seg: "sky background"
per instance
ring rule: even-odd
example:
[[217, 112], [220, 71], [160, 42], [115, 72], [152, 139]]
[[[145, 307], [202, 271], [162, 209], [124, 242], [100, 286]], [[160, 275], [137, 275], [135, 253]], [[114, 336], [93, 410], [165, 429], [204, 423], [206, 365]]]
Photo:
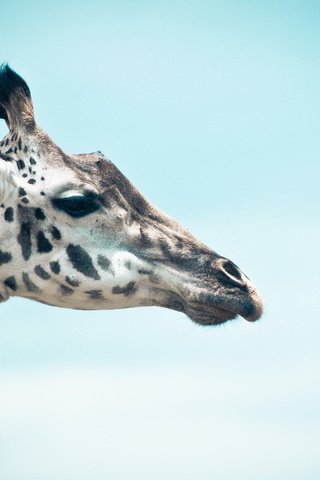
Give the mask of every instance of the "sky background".
[[[315, 1], [175, 1], [20, 1], [12, 0], [1, 5], [0, 61], [6, 61], [30, 83], [38, 122], [66, 152], [79, 153], [102, 150], [154, 204], [174, 217], [212, 248], [237, 263], [257, 285], [265, 301], [265, 315], [255, 325], [240, 319], [218, 328], [201, 328], [179, 313], [157, 308], [96, 312], [80, 312], [53, 308], [16, 298], [0, 306], [0, 479], [5, 480], [172, 480], [303, 480], [320, 478], [320, 397], [319, 218], [320, 4]], [[1, 137], [7, 132], [4, 122], [0, 127]]]

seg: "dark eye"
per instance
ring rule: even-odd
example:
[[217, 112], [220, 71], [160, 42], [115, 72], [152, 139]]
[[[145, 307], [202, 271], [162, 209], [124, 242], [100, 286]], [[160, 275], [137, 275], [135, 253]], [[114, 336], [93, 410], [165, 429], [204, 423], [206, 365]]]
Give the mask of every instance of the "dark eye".
[[60, 210], [64, 211], [66, 213], [75, 218], [79, 218], [90, 214], [94, 212], [100, 208], [100, 203], [97, 196], [94, 194], [88, 193], [90, 194], [81, 195], [81, 194], [58, 198], [52, 200], [53, 205]]

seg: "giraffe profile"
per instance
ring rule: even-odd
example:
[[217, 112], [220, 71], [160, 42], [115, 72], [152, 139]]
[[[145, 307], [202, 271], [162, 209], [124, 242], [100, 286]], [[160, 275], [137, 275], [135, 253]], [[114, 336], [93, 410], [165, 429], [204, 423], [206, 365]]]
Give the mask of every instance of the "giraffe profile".
[[111, 309], [155, 305], [183, 312], [198, 324], [213, 325], [233, 319], [239, 315], [250, 321], [256, 321], [262, 314], [262, 302], [254, 286], [233, 262], [219, 255], [200, 242], [175, 221], [152, 206], [114, 165], [99, 152], [87, 154], [65, 154], [36, 124], [30, 91], [25, 81], [5, 64], [0, 68], [0, 117], [6, 121], [9, 131], [0, 144], [0, 302], [12, 296], [24, 297], [55, 306], [79, 309]]

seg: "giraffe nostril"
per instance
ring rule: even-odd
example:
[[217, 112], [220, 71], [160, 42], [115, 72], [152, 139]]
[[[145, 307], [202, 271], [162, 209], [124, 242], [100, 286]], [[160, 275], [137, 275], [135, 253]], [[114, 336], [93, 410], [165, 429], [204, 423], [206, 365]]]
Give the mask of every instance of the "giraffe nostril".
[[238, 281], [242, 282], [242, 276], [240, 271], [236, 265], [232, 262], [228, 260], [227, 260], [222, 263], [222, 268], [224, 271], [225, 272], [234, 279]]

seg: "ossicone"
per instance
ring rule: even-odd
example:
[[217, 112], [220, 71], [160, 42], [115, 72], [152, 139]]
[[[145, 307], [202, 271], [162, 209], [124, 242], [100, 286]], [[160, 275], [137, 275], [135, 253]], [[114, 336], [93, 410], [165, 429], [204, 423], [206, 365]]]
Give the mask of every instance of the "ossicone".
[[30, 90], [25, 81], [14, 71], [6, 64], [0, 65], [0, 118], [4, 119], [10, 129], [20, 128], [31, 132], [35, 127], [35, 122], [34, 113]]

